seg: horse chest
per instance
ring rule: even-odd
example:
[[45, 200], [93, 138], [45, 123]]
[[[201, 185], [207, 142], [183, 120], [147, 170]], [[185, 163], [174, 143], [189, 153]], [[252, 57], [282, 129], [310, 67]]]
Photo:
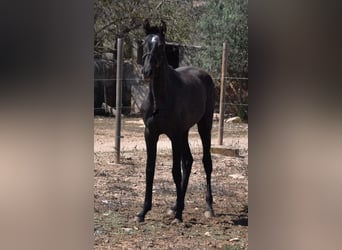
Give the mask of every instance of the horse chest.
[[184, 124], [180, 118], [180, 117], [172, 115], [171, 115], [163, 110], [159, 111], [155, 114], [151, 114], [145, 117], [144, 122], [145, 120], [145, 126], [151, 131], [153, 131], [159, 134], [163, 134], [170, 135], [174, 134], [176, 130], [176, 132], [180, 132], [186, 129], [185, 127], [184, 129]]

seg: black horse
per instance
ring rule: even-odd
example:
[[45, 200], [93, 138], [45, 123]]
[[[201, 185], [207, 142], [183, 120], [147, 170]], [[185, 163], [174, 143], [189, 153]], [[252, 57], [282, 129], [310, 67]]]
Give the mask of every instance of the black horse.
[[188, 136], [189, 130], [196, 122], [203, 146], [203, 162], [206, 174], [207, 189], [206, 196], [206, 201], [207, 205], [205, 215], [207, 217], [212, 217], [214, 214], [212, 206], [213, 201], [211, 187], [211, 183], [212, 163], [210, 151], [211, 143], [211, 133], [214, 105], [214, 85], [212, 79], [209, 74], [200, 69], [192, 67], [182, 67], [175, 70], [168, 65], [165, 49], [165, 40], [166, 26], [163, 20], [160, 27], [152, 26], [145, 20], [144, 27], [146, 34], [143, 47], [144, 52], [142, 73], [149, 82], [149, 93], [147, 98], [142, 107], [144, 115], [145, 131], [145, 139], [147, 151], [146, 176], [146, 189], [144, 205], [141, 211], [136, 217], [136, 221], [140, 222], [144, 221], [145, 216], [152, 206], [152, 192], [155, 167], [157, 144], [158, 139], [161, 134], [166, 134], [171, 141], [172, 145], [173, 164], [172, 171], [173, 179], [176, 186], [177, 197], [175, 205], [170, 210], [175, 216], [174, 222], [182, 222], [182, 214], [184, 207], [184, 201], [192, 165], [193, 160], [188, 141]]

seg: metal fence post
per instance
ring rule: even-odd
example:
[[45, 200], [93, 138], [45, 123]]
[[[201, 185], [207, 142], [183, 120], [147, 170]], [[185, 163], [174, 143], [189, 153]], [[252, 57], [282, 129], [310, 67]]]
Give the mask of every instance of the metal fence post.
[[121, 121], [122, 99], [122, 87], [123, 65], [123, 42], [122, 38], [118, 38], [117, 43], [117, 60], [116, 81], [116, 111], [115, 118], [116, 122], [115, 133], [115, 159], [116, 163], [120, 163], [120, 151], [121, 129]]
[[219, 128], [218, 135], [219, 133], [218, 140], [218, 144], [221, 145], [223, 144], [223, 140], [224, 120], [224, 116], [225, 88], [225, 80], [227, 68], [227, 47], [226, 42], [223, 43], [222, 62], [221, 77], [220, 96], [219, 115]]

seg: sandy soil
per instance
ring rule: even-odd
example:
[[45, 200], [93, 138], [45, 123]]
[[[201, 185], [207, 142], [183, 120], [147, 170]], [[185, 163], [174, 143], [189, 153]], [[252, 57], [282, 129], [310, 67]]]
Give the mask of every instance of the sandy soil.
[[[153, 206], [151, 211], [146, 215], [145, 222], [138, 224], [134, 221], [135, 214], [140, 210], [143, 203], [145, 183], [145, 164], [146, 158], [145, 145], [143, 136], [144, 126], [140, 118], [123, 118], [121, 148], [121, 164], [114, 164], [115, 119], [106, 117], [94, 117], [94, 232], [95, 242], [94, 249], [248, 249], [248, 240], [248, 124], [225, 124], [224, 143], [227, 147], [239, 149], [241, 157], [230, 157], [216, 154], [212, 154], [213, 164], [212, 185], [214, 200], [215, 217], [210, 219], [204, 218], [205, 200], [205, 173], [201, 162], [202, 154], [201, 144], [196, 126], [190, 130], [190, 145], [194, 160], [187, 193], [183, 215], [183, 222], [176, 225], [171, 225], [172, 218], [167, 215], [166, 211], [174, 203], [176, 196], [171, 171], [172, 162], [171, 157], [171, 144], [166, 136], [161, 136], [159, 141], [153, 195]], [[214, 122], [212, 144], [217, 142], [217, 123]]]

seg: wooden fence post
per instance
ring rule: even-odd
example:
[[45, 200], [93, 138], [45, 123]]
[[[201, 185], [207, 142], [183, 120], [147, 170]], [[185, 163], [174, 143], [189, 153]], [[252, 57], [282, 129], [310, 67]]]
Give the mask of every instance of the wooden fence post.
[[219, 133], [218, 140], [218, 144], [221, 145], [223, 144], [223, 140], [224, 122], [224, 115], [225, 109], [224, 111], [225, 93], [225, 80], [227, 68], [227, 46], [225, 41], [223, 44], [222, 60], [221, 77], [220, 96], [219, 115], [219, 128], [218, 135]]
[[116, 153], [115, 161], [116, 163], [120, 163], [120, 151], [121, 129], [121, 121], [122, 99], [122, 88], [123, 66], [123, 42], [122, 38], [118, 38], [117, 43], [117, 60], [116, 81], [116, 109], [115, 118], [116, 122], [115, 133], [115, 155]]

